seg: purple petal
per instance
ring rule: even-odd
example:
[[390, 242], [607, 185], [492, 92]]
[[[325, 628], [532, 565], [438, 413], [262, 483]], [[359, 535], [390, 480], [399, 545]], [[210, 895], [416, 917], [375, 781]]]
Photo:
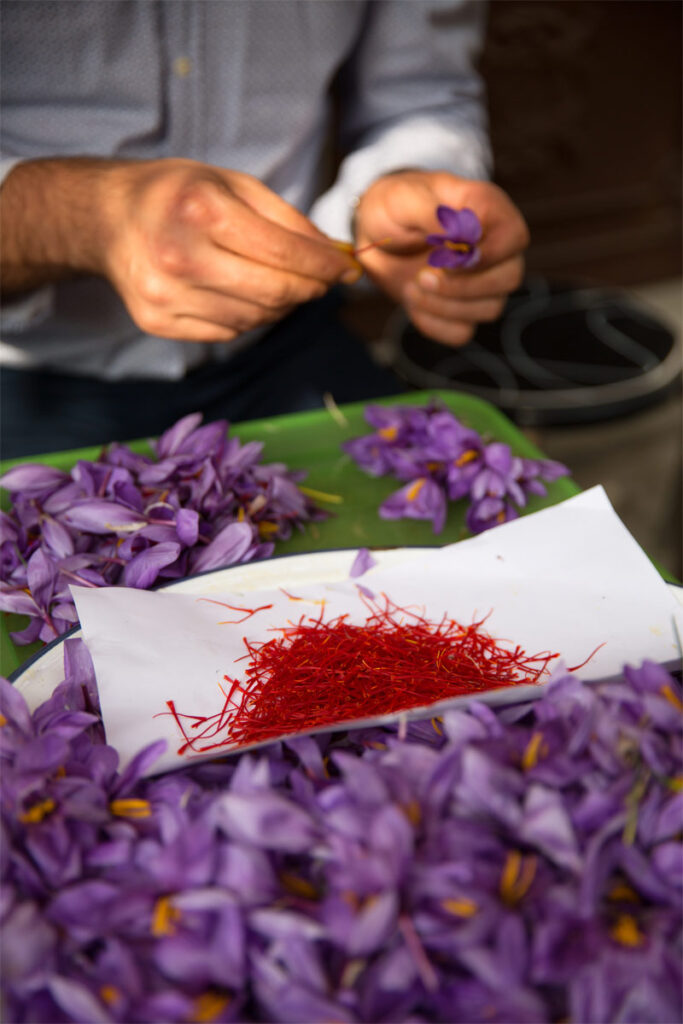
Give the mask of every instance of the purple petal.
[[456, 240], [460, 240], [461, 236], [461, 223], [460, 212], [449, 206], [445, 205], [439, 205], [436, 210], [437, 217], [447, 236], [451, 239]]
[[459, 223], [458, 229], [459, 233], [457, 240], [474, 245], [482, 238], [482, 227], [479, 219], [475, 212], [469, 208], [465, 207], [457, 212]]
[[55, 974], [48, 981], [48, 987], [57, 1005], [66, 1013], [69, 1020], [81, 1024], [109, 1024], [114, 1019], [105, 1009], [101, 1001], [82, 984], [73, 979]]
[[39, 613], [38, 607], [33, 597], [22, 589], [16, 590], [2, 586], [0, 589], [0, 611], [22, 615], [27, 615], [34, 616]]
[[146, 521], [138, 512], [123, 505], [103, 499], [87, 499], [73, 505], [63, 513], [62, 518], [70, 527], [90, 533], [103, 534], [121, 532], [128, 532], [132, 529], [138, 529], [145, 525]]
[[469, 253], [454, 250], [444, 247], [434, 249], [427, 257], [428, 264], [435, 267], [449, 269], [457, 269], [467, 265], [469, 261]]
[[34, 553], [29, 560], [27, 568], [27, 583], [33, 597], [39, 607], [46, 607], [52, 595], [56, 576], [56, 565], [40, 547]]
[[15, 645], [20, 646], [30, 644], [37, 640], [40, 636], [44, 624], [40, 618], [34, 618], [24, 629], [10, 632], [10, 638]]
[[389, 937], [395, 930], [398, 911], [398, 902], [396, 893], [392, 891], [386, 891], [370, 899], [357, 915], [349, 932], [345, 945], [349, 954], [353, 956], [366, 956], [383, 947]]
[[377, 564], [367, 548], [360, 548], [351, 567], [349, 574], [351, 578], [356, 578], [362, 575]]
[[49, 516], [44, 516], [42, 523], [42, 528], [43, 540], [54, 556], [59, 559], [72, 555], [74, 551], [74, 543], [71, 535], [64, 525]]
[[23, 694], [5, 679], [0, 676], [0, 712], [4, 718], [11, 722], [27, 736], [31, 736], [31, 716]]
[[312, 820], [304, 810], [278, 794], [268, 791], [256, 791], [250, 794], [226, 793], [218, 801], [220, 826], [227, 834], [240, 841], [250, 843], [258, 847], [293, 852], [309, 849], [315, 835]]
[[67, 474], [62, 471], [52, 467], [41, 465], [28, 464], [16, 466], [0, 477], [0, 486], [12, 493], [22, 492], [24, 496], [35, 496], [55, 488], [64, 481], [68, 479]]
[[188, 508], [180, 508], [176, 515], [176, 528], [178, 537], [182, 544], [189, 546], [193, 546], [197, 542], [199, 530], [199, 514], [196, 510]]
[[198, 553], [192, 562], [192, 572], [197, 573], [242, 562], [254, 544], [253, 528], [247, 523], [232, 522], [222, 529], [206, 548]]
[[0, 948], [4, 982], [6, 986], [29, 979], [32, 974], [39, 974], [41, 970], [49, 969], [57, 950], [58, 936], [56, 930], [45, 921], [44, 915], [32, 902], [23, 902], [15, 906], [7, 918], [3, 921], [3, 927], [0, 931]]
[[672, 887], [683, 887], [683, 843], [671, 841], [660, 844], [653, 849], [653, 862], [660, 875], [665, 878]]
[[162, 459], [177, 452], [189, 436], [202, 422], [202, 414], [198, 412], [187, 415], [181, 419], [161, 435], [156, 445], [156, 455]]
[[175, 562], [179, 555], [181, 550], [180, 544], [173, 542], [162, 542], [144, 550], [136, 556], [125, 566], [123, 576], [123, 585], [140, 589], [150, 588], [155, 581], [161, 569]]

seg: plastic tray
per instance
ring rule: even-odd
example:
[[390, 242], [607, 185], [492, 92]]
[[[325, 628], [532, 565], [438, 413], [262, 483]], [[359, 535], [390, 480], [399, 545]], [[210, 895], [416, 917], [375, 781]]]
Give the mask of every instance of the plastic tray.
[[[343, 426], [325, 409], [232, 425], [230, 433], [244, 442], [256, 440], [264, 443], [263, 462], [285, 462], [289, 468], [308, 470], [304, 486], [339, 496], [342, 502], [325, 505], [333, 514], [326, 522], [313, 524], [276, 548], [278, 554], [356, 547], [384, 548], [400, 546], [427, 546], [451, 543], [468, 536], [464, 525], [465, 503], [459, 502], [451, 505], [445, 529], [438, 535], [434, 534], [430, 523], [410, 520], [385, 521], [378, 518], [377, 509], [382, 500], [401, 485], [392, 478], [372, 478], [363, 473], [340, 448], [341, 442], [370, 431], [363, 417], [365, 402], [340, 407], [347, 424]], [[377, 402], [384, 405], [418, 405], [435, 398], [452, 410], [460, 420], [492, 440], [507, 442], [515, 454], [535, 458], [544, 456], [499, 410], [478, 398], [453, 391], [413, 392]], [[0, 623], [0, 668], [3, 675], [8, 676], [42, 645], [14, 647], [8, 633], [23, 626], [25, 618], [4, 614]], [[101, 451], [101, 447], [90, 447], [0, 463], [0, 471], [4, 472], [13, 465], [30, 462], [46, 464], [69, 471], [79, 459], [96, 460]], [[579, 487], [567, 477], [548, 485], [547, 497], [531, 497], [525, 512], [532, 512], [578, 493]], [[150, 448], [147, 441], [128, 442], [135, 450], [144, 451]], [[2, 491], [2, 508], [8, 508], [8, 495]]]

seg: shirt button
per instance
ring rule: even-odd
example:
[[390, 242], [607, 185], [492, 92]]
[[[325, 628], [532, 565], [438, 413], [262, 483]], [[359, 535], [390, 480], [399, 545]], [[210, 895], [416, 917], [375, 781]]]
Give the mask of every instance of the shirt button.
[[178, 77], [183, 78], [187, 77], [190, 73], [192, 69], [192, 62], [190, 58], [186, 56], [178, 56], [173, 63], [173, 68], [174, 72]]

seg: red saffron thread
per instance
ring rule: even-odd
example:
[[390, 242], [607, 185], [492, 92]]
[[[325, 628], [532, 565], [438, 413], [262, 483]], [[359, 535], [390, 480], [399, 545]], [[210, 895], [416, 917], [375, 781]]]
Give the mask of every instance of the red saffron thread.
[[252, 609], [236, 606], [232, 606], [224, 602], [206, 598], [199, 598], [198, 600], [216, 604], [231, 610], [245, 613], [244, 617], [238, 620], [222, 620], [217, 624], [241, 624], [246, 621], [258, 612], [264, 610], [271, 609], [273, 605], [269, 604]]
[[481, 629], [484, 620], [465, 626], [445, 616], [435, 624], [413, 609], [398, 607], [383, 593], [383, 602], [365, 600], [371, 614], [362, 626], [349, 623], [345, 614], [325, 623], [322, 608], [318, 617], [302, 616], [298, 621], [277, 629], [278, 637], [256, 642], [243, 637], [248, 663], [243, 681], [225, 676], [228, 688], [219, 712], [205, 717], [180, 713], [172, 700], [166, 703], [184, 739], [177, 753], [204, 753], [223, 747], [241, 747], [308, 730], [328, 727], [349, 721], [391, 715], [458, 696], [478, 694], [503, 687], [539, 683], [548, 673], [548, 664], [560, 655], [548, 651], [528, 656], [519, 645], [509, 650]]

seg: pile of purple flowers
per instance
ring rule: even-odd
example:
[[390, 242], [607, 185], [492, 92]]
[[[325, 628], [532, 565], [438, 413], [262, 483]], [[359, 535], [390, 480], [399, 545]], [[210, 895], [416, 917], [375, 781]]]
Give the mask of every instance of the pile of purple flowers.
[[3, 855], [1, 909], [4, 1019], [18, 1022], [341, 1021], [548, 1022], [673, 1022], [681, 1016], [682, 749], [680, 685], [653, 662], [625, 669], [621, 680], [592, 687], [562, 672], [537, 702], [499, 710], [477, 703], [401, 729], [375, 729], [295, 739], [145, 780], [139, 777], [160, 752], [155, 744], [118, 774], [116, 753], [103, 740], [89, 658], [81, 640], [66, 641], [66, 682], [31, 716], [18, 690], [0, 681]]
[[447, 409], [433, 404], [422, 407], [410, 406], [387, 407], [372, 405], [366, 407], [365, 418], [375, 432], [343, 443], [342, 447], [366, 473], [377, 477], [389, 474], [404, 482], [403, 486], [380, 505], [379, 514], [384, 519], [409, 518], [431, 520], [435, 533], [440, 533], [445, 524], [448, 502], [468, 498], [466, 524], [471, 533], [478, 533], [517, 517], [529, 494], [546, 495], [545, 482], [551, 482], [569, 473], [567, 467], [556, 461], [515, 457], [509, 446], [501, 442], [486, 443], [480, 434], [464, 425]]
[[193, 414], [178, 421], [153, 446], [154, 456], [137, 454], [123, 444], [110, 445], [96, 462], [79, 460], [69, 474], [52, 467], [32, 464], [16, 466], [0, 478], [0, 485], [12, 494], [11, 512], [0, 512], [0, 610], [30, 616], [27, 628], [11, 635], [16, 644], [48, 641], [69, 629], [78, 619], [68, 588], [71, 583], [84, 586], [122, 585], [146, 589], [161, 580], [177, 580], [203, 571], [269, 557], [276, 541], [289, 538], [293, 529], [326, 516], [296, 484], [306, 474], [289, 472], [283, 464], [260, 464], [262, 443], [243, 444], [229, 434], [226, 420], [201, 425], [201, 414]]

